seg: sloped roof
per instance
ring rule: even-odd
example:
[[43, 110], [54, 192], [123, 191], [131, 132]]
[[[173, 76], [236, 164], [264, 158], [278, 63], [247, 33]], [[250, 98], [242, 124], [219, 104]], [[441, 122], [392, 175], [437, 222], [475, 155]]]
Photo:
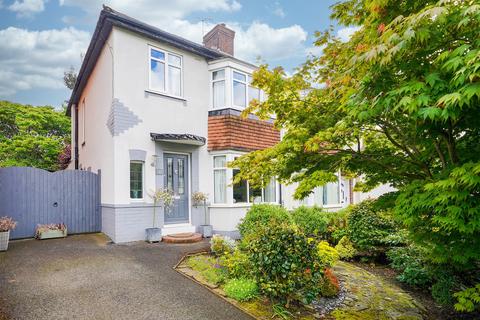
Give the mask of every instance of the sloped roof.
[[216, 59], [230, 56], [221, 52], [206, 47], [202, 45], [186, 39], [164, 31], [114, 10], [108, 6], [104, 6], [101, 12], [94, 32], [81, 67], [67, 107], [67, 115], [70, 115], [72, 104], [77, 104], [89, 78], [104, 45], [111, 31], [113, 26], [119, 27], [142, 35], [157, 41], [163, 42], [183, 50], [191, 52], [207, 59]]

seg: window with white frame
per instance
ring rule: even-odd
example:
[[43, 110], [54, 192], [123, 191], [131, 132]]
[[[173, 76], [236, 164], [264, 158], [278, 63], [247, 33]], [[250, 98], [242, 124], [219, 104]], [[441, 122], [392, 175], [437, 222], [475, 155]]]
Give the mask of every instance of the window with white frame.
[[226, 203], [227, 195], [226, 197], [227, 187], [226, 183], [227, 179], [226, 174], [227, 174], [226, 159], [226, 155], [220, 156], [214, 156], [214, 203]]
[[155, 48], [150, 47], [150, 53], [149, 84], [150, 89], [156, 91], [179, 97], [183, 96], [182, 79], [182, 57], [178, 55]]
[[131, 161], [130, 164], [130, 198], [133, 199], [143, 199], [143, 179], [144, 175], [143, 174], [144, 166], [143, 162], [139, 161]]
[[261, 91], [260, 89], [253, 86], [252, 85], [252, 78], [249, 74], [248, 79], [248, 85], [249, 83], [248, 90], [248, 103], [250, 104], [252, 100], [256, 99], [254, 100], [260, 101], [261, 99]]
[[[231, 155], [217, 155], [213, 157], [214, 164], [213, 168], [214, 172], [214, 203], [220, 204], [233, 203], [239, 204], [256, 203], [277, 203], [277, 184], [276, 180], [272, 178], [269, 183], [265, 188], [256, 188], [250, 187], [249, 183], [243, 180], [237, 183], [232, 184], [228, 184], [229, 177], [233, 180], [240, 171], [237, 169], [227, 168], [227, 162], [235, 159], [235, 156]], [[227, 199], [229, 194], [230, 194], [231, 199]]]
[[217, 109], [224, 108], [225, 106], [225, 69], [220, 69], [222, 70], [213, 71], [212, 74], [212, 99], [213, 107]]
[[247, 75], [243, 73], [237, 71], [233, 71], [233, 105], [237, 107], [244, 108], [246, 107], [247, 99]]
[[340, 176], [337, 181], [328, 183], [321, 187], [316, 188], [314, 191], [314, 204], [321, 206], [333, 206], [340, 205], [342, 202], [343, 194], [342, 196], [341, 180]]

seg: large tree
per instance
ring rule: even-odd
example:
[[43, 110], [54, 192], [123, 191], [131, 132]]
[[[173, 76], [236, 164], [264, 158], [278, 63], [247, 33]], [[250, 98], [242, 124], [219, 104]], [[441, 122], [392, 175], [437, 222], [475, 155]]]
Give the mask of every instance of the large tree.
[[0, 101], [0, 167], [17, 166], [30, 166], [44, 169], [54, 171], [62, 168], [62, 161], [59, 161], [59, 157], [64, 149], [70, 142], [70, 119], [64, 115], [64, 111], [58, 111], [53, 108], [48, 106], [40, 107], [18, 104], [6, 101]]
[[276, 116], [275, 125], [285, 130], [283, 141], [268, 149], [254, 152], [237, 159], [232, 165], [240, 168], [241, 172], [235, 179], [247, 179], [253, 184], [266, 184], [272, 176], [277, 176], [282, 183], [300, 182], [294, 196], [301, 198], [309, 194], [313, 188], [334, 180], [337, 170], [363, 177], [362, 189], [369, 189], [383, 183], [389, 183], [400, 191], [395, 210], [417, 241], [430, 249], [432, 260], [439, 262], [454, 262], [464, 266], [480, 259], [480, 6], [478, 0], [463, 1], [389, 0], [349, 0], [333, 5], [333, 16], [340, 24], [361, 27], [347, 42], [343, 42], [330, 31], [318, 33], [317, 45], [323, 47], [323, 55], [316, 57], [310, 57], [295, 75], [287, 77], [281, 69], [270, 70], [264, 65], [254, 76], [254, 83], [269, 95], [264, 103], [253, 102], [247, 110], [263, 117]]

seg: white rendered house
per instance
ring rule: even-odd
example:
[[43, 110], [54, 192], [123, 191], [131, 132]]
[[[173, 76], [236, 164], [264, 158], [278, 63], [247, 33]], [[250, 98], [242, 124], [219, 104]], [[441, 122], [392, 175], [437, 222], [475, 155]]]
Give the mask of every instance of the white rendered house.
[[289, 208], [305, 204], [337, 209], [352, 203], [354, 199], [350, 181], [340, 177], [338, 182], [317, 189], [312, 196], [301, 202], [292, 200], [293, 186], [282, 186], [274, 181], [263, 190], [250, 188], [247, 182], [231, 186], [231, 180], [237, 171], [226, 167], [227, 163], [242, 154], [274, 145], [280, 138], [280, 132], [274, 129], [271, 121], [261, 121], [252, 115], [246, 119], [240, 118], [240, 113], [252, 98], [263, 100], [263, 93], [250, 85], [251, 75], [257, 66], [234, 58], [234, 32], [223, 25], [218, 25], [205, 35], [203, 46], [163, 31], [105, 7], [101, 13], [69, 103], [67, 114], [72, 117], [72, 132], [74, 136], [72, 148], [72, 165], [75, 169], [101, 171], [102, 230], [115, 242], [145, 240], [145, 229], [152, 226], [153, 201], [147, 194], [159, 188], [168, 188], [175, 193], [175, 204], [169, 212], [157, 211], [157, 226], [166, 234], [195, 231], [204, 221], [203, 209], [192, 206], [191, 193], [199, 191], [209, 194], [210, 221], [215, 232], [236, 236], [237, 225], [252, 203], [264, 202], [282, 204]]

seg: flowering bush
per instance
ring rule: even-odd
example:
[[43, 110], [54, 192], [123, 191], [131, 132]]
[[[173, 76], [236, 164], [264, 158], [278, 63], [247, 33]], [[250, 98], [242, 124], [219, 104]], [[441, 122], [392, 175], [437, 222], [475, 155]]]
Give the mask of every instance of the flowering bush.
[[231, 239], [230, 237], [226, 236], [219, 235], [217, 234], [218, 235], [213, 235], [212, 239], [210, 240], [211, 250], [214, 254], [219, 255], [223, 255], [227, 253], [232, 253], [235, 249], [236, 245], [235, 240]]
[[199, 191], [192, 193], [192, 198], [193, 206], [198, 207], [196, 206], [205, 205], [205, 203], [208, 198], [208, 194]]
[[6, 217], [6, 216], [0, 218], [0, 232], [4, 232], [15, 229], [17, 222], [12, 219], [11, 217]]
[[66, 225], [62, 223], [58, 223], [60, 224], [41, 224], [37, 225], [36, 231], [36, 235], [38, 235], [43, 232], [45, 232], [49, 230], [59, 230], [63, 231], [66, 230]]

